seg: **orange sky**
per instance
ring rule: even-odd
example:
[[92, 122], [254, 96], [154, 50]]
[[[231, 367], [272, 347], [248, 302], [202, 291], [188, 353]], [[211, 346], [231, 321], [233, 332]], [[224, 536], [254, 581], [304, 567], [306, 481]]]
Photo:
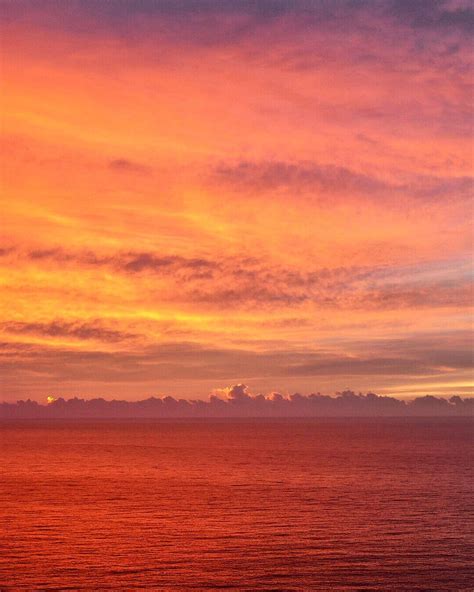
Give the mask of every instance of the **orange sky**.
[[346, 388], [397, 395], [470, 393], [472, 382], [472, 83], [469, 4], [463, 1], [338, 3], [213, 1], [90, 2], [5, 2], [2, 19], [2, 217], [0, 257], [2, 323], [1, 400], [77, 395], [134, 398], [160, 393], [193, 398], [235, 382], [245, 382], [256, 392], [332, 392]]

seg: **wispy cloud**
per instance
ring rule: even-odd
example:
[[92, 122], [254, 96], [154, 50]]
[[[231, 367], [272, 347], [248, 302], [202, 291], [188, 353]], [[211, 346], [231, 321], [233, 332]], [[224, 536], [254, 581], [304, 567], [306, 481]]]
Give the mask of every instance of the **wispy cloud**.
[[468, 392], [471, 344], [458, 336], [471, 328], [472, 290], [472, 95], [472, 5], [465, 0], [404, 1], [206, 0], [34, 2], [2, 3], [3, 87], [3, 234], [0, 260], [2, 283], [2, 390], [8, 400], [66, 386], [74, 394], [119, 393], [125, 397], [140, 397], [151, 387], [189, 396], [212, 383], [244, 380], [266, 391], [272, 388], [310, 389], [314, 376], [327, 391], [345, 388], [420, 391], [425, 384], [449, 394], [457, 384]]
[[468, 308], [472, 305], [473, 287], [468, 260], [431, 262], [412, 266], [352, 266], [346, 267], [302, 269], [298, 266], [283, 265], [263, 259], [233, 256], [212, 258], [183, 256], [174, 254], [151, 252], [128, 252], [98, 253], [91, 251], [70, 251], [59, 247], [27, 250], [12, 247], [3, 253], [3, 258], [15, 260], [16, 265], [33, 264], [44, 268], [47, 264], [52, 269], [91, 270], [126, 278], [131, 276], [138, 285], [143, 281], [145, 293], [151, 296], [155, 288], [160, 290], [162, 299], [176, 302], [201, 304], [219, 308], [229, 305], [237, 307], [268, 308], [296, 307], [310, 303], [323, 309], [356, 310], [385, 310], [447, 308]]
[[0, 331], [9, 333], [20, 336], [25, 335], [50, 337], [69, 338], [84, 340], [95, 340], [112, 343], [131, 339], [137, 336], [136, 334], [119, 331], [107, 328], [96, 322], [92, 323], [53, 321], [48, 323], [30, 322], [7, 322], [0, 324]]
[[151, 174], [151, 169], [145, 165], [126, 159], [122, 158], [118, 158], [110, 161], [109, 165], [112, 170], [120, 172], [128, 173]]
[[402, 198], [444, 200], [467, 200], [471, 198], [474, 187], [473, 178], [468, 176], [456, 177], [440, 177], [424, 175], [411, 176], [400, 181], [388, 180], [333, 165], [322, 165], [312, 162], [258, 162], [242, 161], [234, 164], [222, 164], [216, 167], [213, 179], [218, 183], [226, 185], [233, 190], [246, 192], [251, 199], [257, 194], [265, 193], [271, 196], [277, 191], [288, 194], [291, 198], [311, 195], [316, 198], [323, 198], [329, 196], [332, 201], [338, 194], [343, 199], [357, 200], [364, 197], [376, 200], [395, 201]]

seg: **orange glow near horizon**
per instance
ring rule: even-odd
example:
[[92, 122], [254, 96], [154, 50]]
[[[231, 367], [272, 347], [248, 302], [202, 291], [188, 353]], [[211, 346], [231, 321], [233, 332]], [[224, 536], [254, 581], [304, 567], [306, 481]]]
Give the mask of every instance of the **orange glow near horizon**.
[[396, 16], [361, 9], [355, 18], [367, 28], [344, 31], [316, 20], [310, 28], [294, 13], [267, 19], [216, 3], [211, 25], [204, 26], [198, 15], [175, 12], [116, 14], [93, 2], [22, 10], [9, 5], [3, 29], [2, 102], [2, 241], [0, 247], [2, 359], [2, 400], [64, 396], [115, 396], [135, 400], [158, 392], [192, 399], [237, 382], [246, 382], [254, 392], [332, 392], [346, 388], [408, 397], [417, 394], [469, 394], [472, 390], [472, 171], [470, 46], [462, 30], [416, 31]]

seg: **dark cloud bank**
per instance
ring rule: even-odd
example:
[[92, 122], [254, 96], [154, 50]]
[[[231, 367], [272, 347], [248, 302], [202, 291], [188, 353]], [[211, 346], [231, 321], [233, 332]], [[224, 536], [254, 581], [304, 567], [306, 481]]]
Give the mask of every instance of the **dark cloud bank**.
[[423, 417], [443, 416], [474, 417], [474, 398], [463, 398], [456, 396], [446, 399], [426, 395], [407, 402], [391, 397], [369, 393], [364, 395], [345, 390], [333, 397], [316, 394], [304, 396], [297, 393], [287, 397], [275, 392], [268, 396], [261, 395], [251, 395], [245, 385], [239, 384], [228, 389], [224, 397], [212, 395], [208, 401], [176, 399], [172, 397], [157, 398], [153, 397], [140, 401], [132, 402], [116, 400], [109, 401], [99, 398], [88, 400], [76, 398], [67, 400], [60, 398], [47, 405], [41, 405], [34, 401], [19, 401], [13, 404], [6, 403], [0, 404], [0, 419], [56, 419], [65, 418], [72, 419], [143, 418], [193, 418], [286, 417], [388, 417], [392, 416]]

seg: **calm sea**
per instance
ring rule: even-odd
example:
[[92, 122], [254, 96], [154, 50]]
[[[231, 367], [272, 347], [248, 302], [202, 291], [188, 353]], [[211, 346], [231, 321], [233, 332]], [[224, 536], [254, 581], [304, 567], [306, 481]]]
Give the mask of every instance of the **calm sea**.
[[384, 590], [397, 592], [473, 590], [473, 422], [468, 420], [382, 420], [241, 421], [202, 422], [0, 423], [1, 480], [0, 487], [0, 590], [202, 590], [277, 591]]

